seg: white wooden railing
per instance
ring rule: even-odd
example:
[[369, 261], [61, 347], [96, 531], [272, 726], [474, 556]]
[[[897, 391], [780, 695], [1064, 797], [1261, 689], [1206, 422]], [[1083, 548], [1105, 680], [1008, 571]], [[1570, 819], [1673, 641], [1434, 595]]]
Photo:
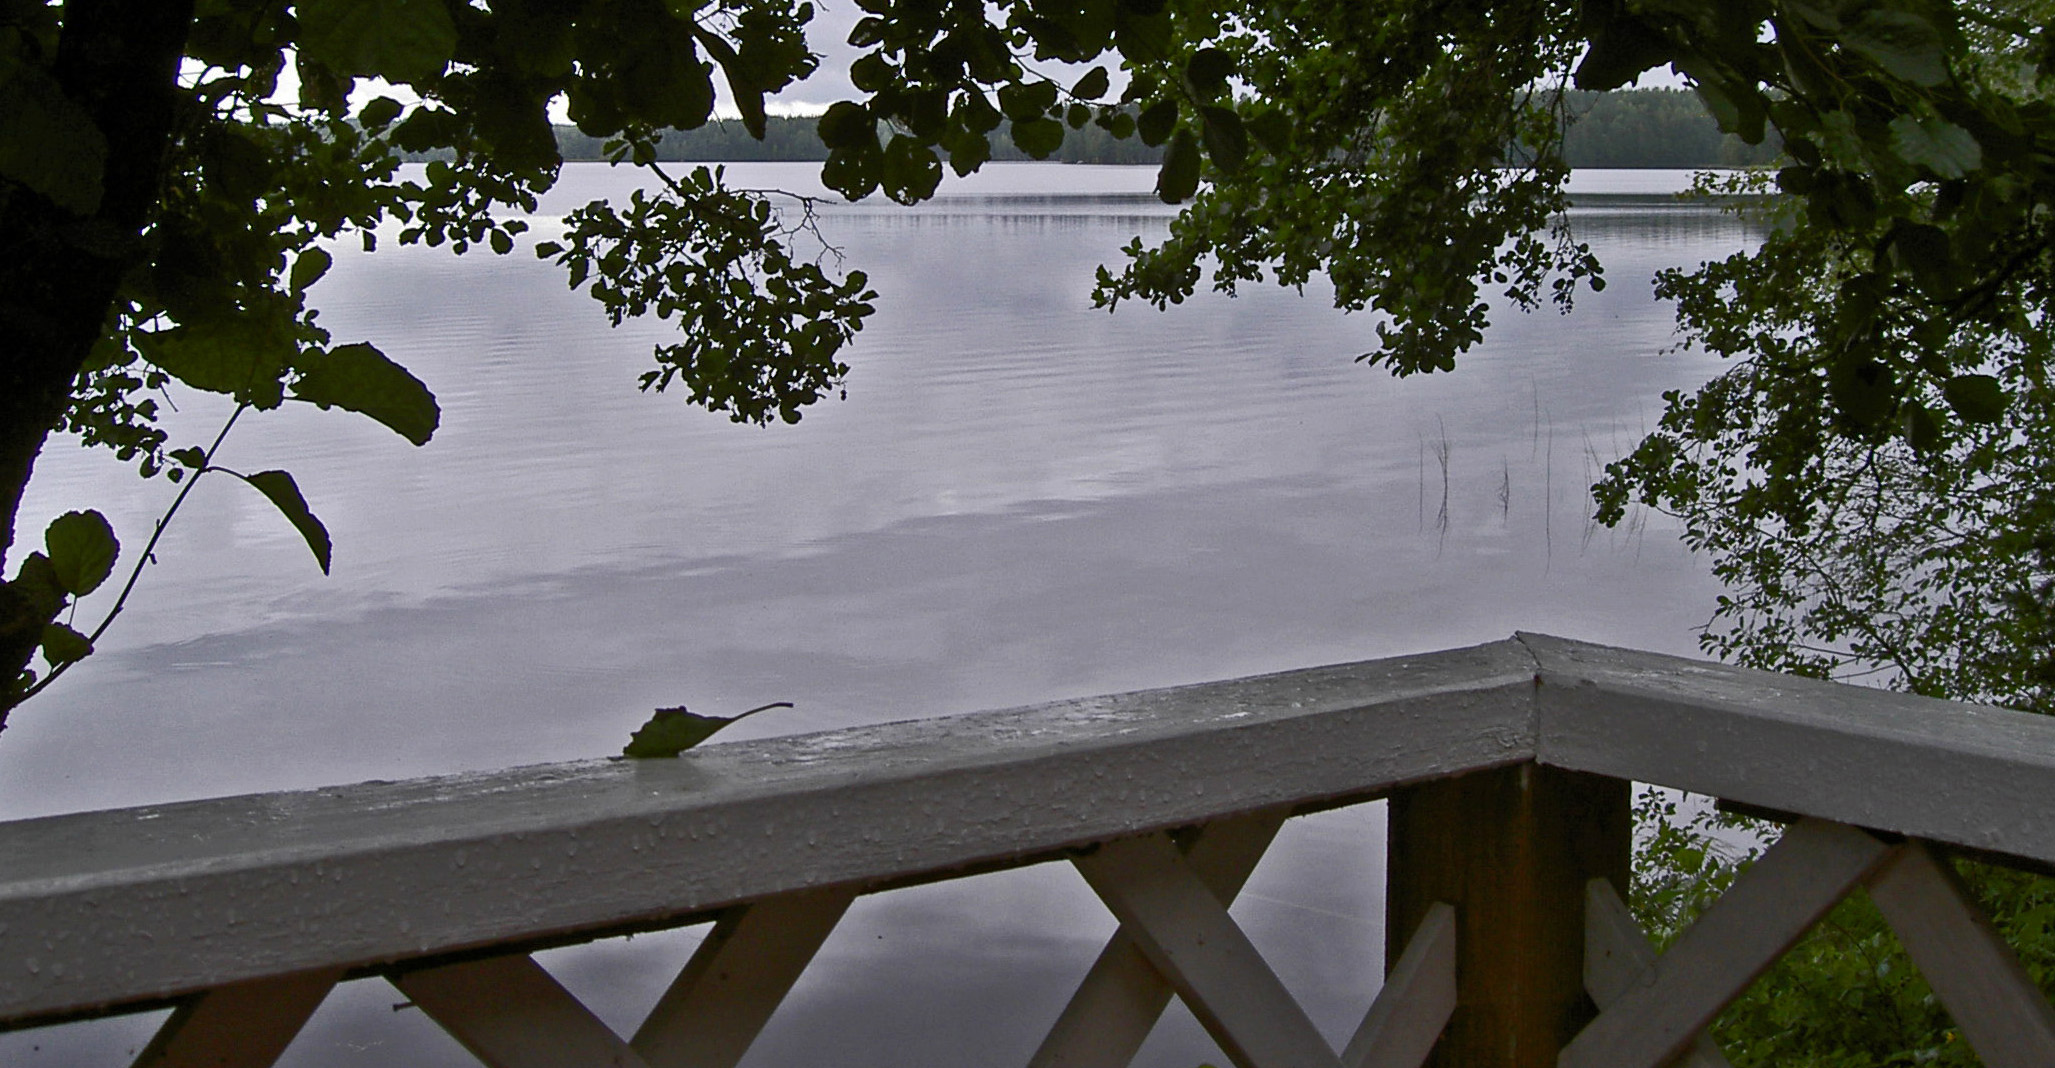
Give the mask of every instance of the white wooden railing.
[[[1726, 1063], [1702, 1035], [1720, 1010], [1847, 892], [1865, 886], [1987, 1066], [2055, 1066], [2055, 1013], [1937, 857], [1952, 849], [2055, 865], [2055, 720], [1526, 635], [1487, 646], [1006, 711], [703, 748], [671, 761], [597, 761], [0, 823], [0, 1027], [19, 1027], [176, 1004], [139, 1065], [270, 1066], [338, 980], [383, 976], [488, 1065], [735, 1065], [856, 894], [1045, 860], [1074, 863], [1121, 924], [1031, 1063], [1041, 1067], [1126, 1064], [1173, 995], [1183, 999], [1237, 1065], [1276, 1068], [1442, 1065], [1595, 1068]], [[1225, 908], [1290, 814], [1389, 797], [1386, 984], [1346, 1048], [1329, 1048]], [[1633, 780], [1719, 797], [1790, 821], [1782, 839], [1658, 959], [1622, 905]], [[632, 1037], [616, 1036], [530, 957], [538, 947], [710, 920], [714, 928]]]

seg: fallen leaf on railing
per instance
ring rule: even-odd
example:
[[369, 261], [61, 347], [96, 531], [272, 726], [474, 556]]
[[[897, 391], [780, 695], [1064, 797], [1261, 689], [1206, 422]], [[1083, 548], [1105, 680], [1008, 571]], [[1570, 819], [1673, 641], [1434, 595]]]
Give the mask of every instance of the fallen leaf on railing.
[[746, 717], [769, 709], [794, 707], [791, 702], [781, 701], [760, 706], [731, 717], [710, 716], [690, 713], [685, 706], [656, 709], [652, 717], [640, 728], [633, 732], [621, 754], [627, 758], [675, 758], [684, 750], [696, 746], [723, 728]]

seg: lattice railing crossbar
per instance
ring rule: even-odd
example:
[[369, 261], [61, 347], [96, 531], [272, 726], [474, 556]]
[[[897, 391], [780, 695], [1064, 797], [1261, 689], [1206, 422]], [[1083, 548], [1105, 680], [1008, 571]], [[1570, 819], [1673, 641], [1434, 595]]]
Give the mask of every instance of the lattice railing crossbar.
[[1868, 894], [1981, 1060], [1991, 1068], [2044, 1068], [2055, 1063], [2055, 1010], [1947, 864], [1919, 839], [1891, 842], [1848, 825], [1808, 818], [1794, 824], [1658, 957], [1608, 881], [1594, 878], [1587, 886], [1585, 984], [1601, 1013], [1561, 1052], [1560, 1068], [1659, 1068], [1673, 1064], [1697, 1068], [1724, 1068], [1728, 1062], [1705, 1033], [1717, 1016], [1845, 897], [1861, 886]]
[[[1345, 1049], [1333, 1051], [1227, 910], [1287, 815], [1267, 812], [1217, 823], [1174, 838], [1162, 833], [1107, 842], [1074, 858], [1074, 864], [1122, 922], [1030, 1063], [1035, 1068], [1126, 1068], [1174, 994], [1181, 998], [1236, 1064], [1350, 1068], [1419, 1068], [1455, 1006], [1454, 909], [1444, 904], [1430, 911]], [[389, 981], [487, 1068], [734, 1068], [854, 899], [848, 890], [800, 892], [736, 907], [724, 913], [631, 1038], [622, 1039], [527, 953], [509, 954], [391, 972]], [[343, 974], [329, 970], [217, 988], [184, 1004], [136, 1060], [137, 1067], [270, 1068]]]

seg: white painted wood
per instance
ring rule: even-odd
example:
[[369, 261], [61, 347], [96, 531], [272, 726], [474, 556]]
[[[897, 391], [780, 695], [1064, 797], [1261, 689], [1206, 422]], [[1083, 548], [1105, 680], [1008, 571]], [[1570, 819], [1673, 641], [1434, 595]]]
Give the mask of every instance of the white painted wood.
[[1079, 870], [1238, 1068], [1339, 1068], [1339, 1062], [1304, 1012], [1206, 885], [1192, 872], [1169, 839], [1161, 834], [1109, 842], [1074, 861]]
[[630, 924], [664, 924], [763, 897], [823, 886], [865, 884], [1053, 854], [1097, 841], [1309, 800], [1362, 795], [1398, 784], [1532, 758], [1531, 658], [1514, 643], [1009, 711], [701, 747], [672, 760], [596, 761], [39, 819], [0, 825], [0, 960], [36, 963], [0, 969], [0, 1020], [16, 1020], [175, 996], [228, 982], [334, 965], [360, 967]]
[[1564, 1048], [1559, 1068], [1661, 1068], [1693, 1042], [1726, 1006], [1885, 858], [1890, 848], [1870, 835], [1848, 826], [1806, 819], [1790, 826], [1782, 837], [1652, 965], [1652, 974], [1637, 980]]
[[648, 1068], [636, 1053], [530, 957], [518, 954], [477, 960], [396, 974], [390, 980], [420, 1008], [488, 1068]]
[[1452, 906], [1438, 901], [1428, 909], [1341, 1058], [1343, 1068], [1419, 1068], [1433, 1049], [1457, 1003], [1456, 913]]
[[1537, 759], [1545, 764], [1667, 786], [1777, 811], [1810, 816], [2055, 864], [2055, 819], [2047, 819], [2049, 783], [2055, 780], [2055, 718], [1531, 635], [1519, 638], [1538, 657]]
[[833, 889], [785, 895], [734, 908], [723, 915], [639, 1028], [630, 1043], [651, 1068], [734, 1068], [850, 905], [855, 895], [847, 890]]
[[228, 985], [209, 991], [176, 1009], [133, 1063], [136, 1068], [270, 1068], [284, 1052], [341, 977], [340, 969], [325, 970]]
[[318, 969], [380, 967], [423, 957], [677, 923], [750, 901], [826, 886], [857, 887], [1049, 858], [1066, 848], [1278, 806], [1370, 795], [1408, 783], [1528, 760], [1679, 788], [1980, 850], [2055, 863], [2055, 820], [2044, 819], [2046, 784], [2055, 780], [2055, 720], [1533, 636], [1476, 648], [954, 718], [704, 747], [675, 760], [596, 761], [0, 823], [0, 978], [0, 1024], [107, 1011], [239, 982]]
[[[1586, 937], [1584, 983], [1595, 1004], [1602, 1010], [1614, 1004], [1645, 977], [1652, 980], [1657, 954], [1608, 879], [1598, 878], [1587, 883], [1585, 926]], [[1701, 1031], [1672, 1068], [1732, 1068], [1708, 1033]]]
[[[1123, 927], [1112, 936], [1030, 1062], [1030, 1068], [1127, 1068], [1175, 993]], [[1230, 906], [1287, 816], [1281, 809], [1211, 823], [1186, 850], [1186, 864], [1221, 904]]]
[[2005, 941], [1959, 883], [1953, 871], [1923, 843], [1908, 840], [1865, 883], [1868, 893], [1987, 1068], [2047, 1068], [2055, 1063], [2055, 1012]]

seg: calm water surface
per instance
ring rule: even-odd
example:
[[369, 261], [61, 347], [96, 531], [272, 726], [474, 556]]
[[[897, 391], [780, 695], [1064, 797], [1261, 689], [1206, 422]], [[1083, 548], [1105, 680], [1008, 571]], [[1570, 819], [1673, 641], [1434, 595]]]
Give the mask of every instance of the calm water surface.
[[[289, 468], [335, 536], [335, 574], [323, 579], [291, 529], [244, 487], [212, 479], [188, 503], [129, 610], [92, 661], [19, 713], [0, 748], [0, 818], [610, 754], [657, 704], [716, 712], [787, 699], [799, 707], [737, 727], [736, 738], [913, 718], [1496, 640], [1520, 628], [1688, 654], [1715, 589], [1658, 515], [1609, 531], [1588, 524], [1582, 489], [1655, 418], [1660, 390], [1694, 385], [1710, 372], [1703, 358], [1666, 352], [1672, 320], [1647, 289], [1656, 268], [1726, 255], [1748, 237], [1734, 221], [1667, 203], [1676, 173], [1580, 174], [1593, 198], [1572, 217], [1606, 262], [1612, 284], [1568, 317], [1507, 313], [1457, 374], [1395, 380], [1351, 361], [1374, 344], [1374, 321], [1274, 287], [1111, 315], [1089, 308], [1090, 273], [1133, 235], [1161, 232], [1146, 169], [1000, 165], [915, 211], [873, 203], [827, 209], [822, 229], [880, 293], [879, 311], [851, 351], [848, 399], [817, 405], [798, 426], [752, 429], [633, 387], [663, 324], [608, 328], [598, 307], [525, 251], [507, 259], [412, 248], [343, 255], [316, 293], [338, 340], [373, 339], [437, 390], [444, 427], [425, 450], [344, 414], [294, 411], [240, 425], [222, 459], [236, 469]], [[1113, 925], [1073, 873], [1051, 866], [860, 901], [747, 1064], [951, 1065], [1022, 1062]], [[1235, 910], [1330, 1037], [1344, 1041], [1374, 993], [1381, 953], [1381, 812], [1369, 807], [1294, 822]], [[334, 996], [284, 1063], [299, 1066], [470, 1063], [388, 987], [358, 983]], [[689, 931], [550, 954], [550, 966], [623, 1032], [631, 1029], [700, 935]], [[108, 459], [55, 443], [40, 465], [23, 530], [68, 507], [99, 506], [135, 548], [172, 487], [140, 483]], [[50, 1065], [111, 1063], [149, 1028], [132, 1019], [0, 1040], [0, 1062]], [[536, 224], [547, 235], [561, 212], [633, 181], [600, 165], [572, 165]], [[1142, 1063], [1185, 1068], [1218, 1055], [1186, 1014], [1170, 1017]], [[818, 192], [811, 166], [736, 165], [735, 183]], [[220, 407], [180, 397], [187, 437], [218, 427]]]

